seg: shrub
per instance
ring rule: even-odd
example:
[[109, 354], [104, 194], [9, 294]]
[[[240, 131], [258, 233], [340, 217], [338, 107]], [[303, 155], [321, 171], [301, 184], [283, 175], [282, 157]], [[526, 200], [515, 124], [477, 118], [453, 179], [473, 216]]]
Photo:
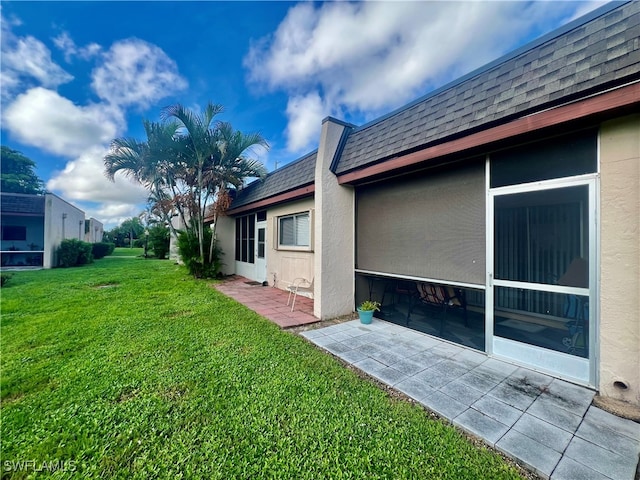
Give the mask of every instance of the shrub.
[[102, 242], [92, 244], [92, 254], [95, 259], [100, 259], [104, 257], [113, 253], [115, 247], [115, 243]]
[[0, 273], [0, 287], [3, 287], [9, 280], [12, 276], [11, 274], [5, 273]]
[[169, 229], [161, 225], [157, 225], [149, 229], [149, 248], [153, 250], [155, 258], [164, 259], [169, 251], [170, 245], [170, 234]]
[[209, 259], [209, 247], [212, 233], [210, 229], [204, 229], [205, 239], [204, 243], [205, 247], [205, 258], [204, 264], [200, 261], [199, 254], [199, 245], [197, 237], [193, 234], [188, 232], [183, 232], [178, 235], [178, 248], [181, 257], [190, 274], [197, 278], [214, 278], [220, 276], [222, 264], [220, 260], [221, 252], [219, 248], [214, 249], [212, 262]]
[[93, 262], [92, 247], [91, 243], [86, 242], [75, 239], [66, 239], [62, 241], [60, 246], [57, 251], [58, 257], [58, 265], [61, 267], [70, 267], [83, 265]]

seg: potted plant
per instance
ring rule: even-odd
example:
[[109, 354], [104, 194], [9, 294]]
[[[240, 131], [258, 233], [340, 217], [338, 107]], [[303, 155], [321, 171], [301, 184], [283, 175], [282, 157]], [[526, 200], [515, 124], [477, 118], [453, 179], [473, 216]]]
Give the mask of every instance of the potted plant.
[[380, 310], [380, 303], [375, 301], [367, 300], [363, 302], [357, 309], [361, 323], [366, 324], [370, 324], [372, 321], [373, 313]]

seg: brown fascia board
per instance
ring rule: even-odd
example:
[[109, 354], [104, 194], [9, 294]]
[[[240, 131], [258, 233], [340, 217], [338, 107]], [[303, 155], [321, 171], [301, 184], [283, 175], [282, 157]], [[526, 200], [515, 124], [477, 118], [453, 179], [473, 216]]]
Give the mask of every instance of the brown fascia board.
[[337, 180], [341, 184], [349, 184], [371, 178], [378, 175], [413, 166], [449, 155], [456, 154], [510, 138], [529, 133], [546, 128], [616, 110], [636, 106], [640, 107], [640, 83], [636, 82], [604, 93], [517, 119], [464, 137], [428, 147], [424, 149], [404, 155], [396, 157], [356, 170], [339, 175]]
[[228, 215], [237, 215], [245, 212], [262, 208], [266, 208], [277, 204], [298, 199], [312, 195], [315, 191], [315, 184], [308, 184], [310, 185], [300, 187], [296, 189], [254, 202], [235, 208], [228, 209], [226, 213]]

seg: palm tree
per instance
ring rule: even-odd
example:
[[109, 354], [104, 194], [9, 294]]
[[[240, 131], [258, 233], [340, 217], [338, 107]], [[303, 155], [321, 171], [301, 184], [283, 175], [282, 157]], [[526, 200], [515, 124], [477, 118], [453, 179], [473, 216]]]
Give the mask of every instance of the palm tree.
[[[222, 122], [214, 122], [214, 117], [222, 111], [221, 105], [209, 103], [200, 116], [179, 104], [171, 105], [163, 110], [161, 116], [165, 121], [173, 119], [177, 121], [181, 128], [179, 135], [184, 145], [183, 153], [185, 165], [193, 187], [191, 196], [190, 223], [198, 239], [200, 260], [204, 264], [204, 228], [205, 216], [209, 202], [215, 199], [217, 195], [223, 195], [229, 185], [240, 186], [247, 177], [262, 177], [266, 172], [261, 162], [247, 157], [251, 147], [259, 145], [267, 147], [266, 141], [258, 134], [244, 134], [233, 130], [230, 124]], [[213, 235], [209, 251], [211, 260], [215, 235]]]
[[[121, 172], [137, 181], [150, 191], [150, 202], [162, 212], [174, 235], [178, 234], [171, 221], [172, 212], [177, 211], [181, 221], [187, 230], [197, 238], [200, 265], [205, 266], [204, 230], [205, 214], [213, 201], [215, 220], [219, 214], [230, 186], [240, 187], [248, 177], [263, 177], [267, 172], [261, 162], [251, 158], [252, 148], [258, 146], [269, 148], [263, 137], [258, 134], [245, 134], [234, 130], [228, 122], [214, 122], [214, 117], [222, 111], [222, 106], [210, 102], [200, 115], [178, 104], [167, 107], [161, 111], [162, 123], [143, 121], [147, 140], [142, 142], [131, 138], [120, 138], [113, 140], [110, 150], [104, 159], [106, 176], [113, 181], [117, 172]], [[214, 230], [209, 249], [209, 261], [213, 261], [215, 234]]]
[[263, 164], [250, 156], [254, 148], [258, 146], [268, 149], [268, 142], [258, 133], [245, 134], [234, 129], [229, 122], [221, 122], [218, 126], [216, 138], [217, 149], [219, 154], [217, 161], [207, 165], [205, 172], [205, 183], [216, 191], [211, 193], [216, 195], [216, 202], [212, 210], [213, 218], [213, 232], [210, 247], [210, 259], [214, 249], [215, 235], [218, 216], [226, 210], [227, 202], [228, 186], [238, 188], [242, 186], [247, 178], [263, 178], [267, 173]]
[[172, 201], [179, 190], [179, 174], [181, 167], [182, 151], [184, 147], [177, 137], [178, 124], [174, 122], [155, 123], [144, 120], [143, 125], [148, 140], [140, 141], [135, 139], [123, 137], [114, 139], [111, 143], [109, 151], [104, 158], [105, 174], [111, 181], [115, 181], [115, 175], [120, 172], [138, 182], [149, 191], [151, 201], [160, 207], [165, 220], [171, 225], [170, 218], [172, 208], [176, 207], [180, 216], [184, 218], [185, 213], [181, 206]]

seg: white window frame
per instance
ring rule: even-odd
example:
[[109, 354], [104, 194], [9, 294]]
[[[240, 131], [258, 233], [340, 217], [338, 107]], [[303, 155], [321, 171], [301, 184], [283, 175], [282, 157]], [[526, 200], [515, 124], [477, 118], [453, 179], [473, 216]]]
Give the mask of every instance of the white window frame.
[[[313, 251], [313, 220], [312, 211], [308, 210], [308, 211], [299, 212], [275, 217], [276, 229], [275, 227], [277, 243], [275, 242], [278, 250]], [[289, 245], [289, 244], [281, 244], [281, 224], [282, 220], [290, 218], [294, 219], [294, 230], [297, 224], [295, 219], [302, 216], [306, 216], [308, 220], [308, 226], [309, 230], [307, 234], [309, 240], [307, 245], [298, 245], [297, 243], [299, 240], [297, 231], [294, 231], [294, 235], [296, 244]]]

